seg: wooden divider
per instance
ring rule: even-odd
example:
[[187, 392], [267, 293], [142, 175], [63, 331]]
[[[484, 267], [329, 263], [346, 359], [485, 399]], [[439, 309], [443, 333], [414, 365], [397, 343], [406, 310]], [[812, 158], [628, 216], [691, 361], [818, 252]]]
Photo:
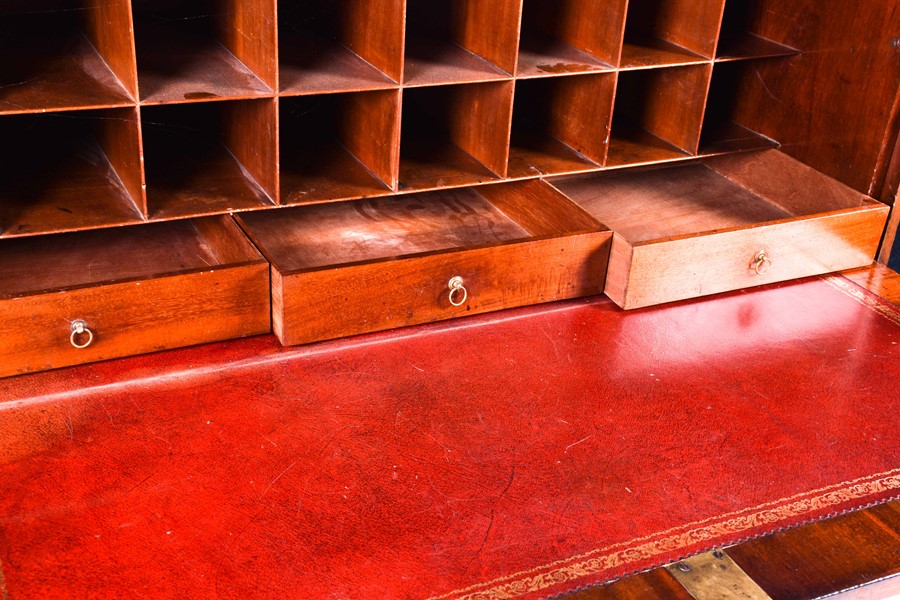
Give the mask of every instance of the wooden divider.
[[[82, 123], [34, 119], [40, 132], [2, 169], [7, 181], [0, 196], [0, 237], [269, 208], [284, 204], [314, 203], [680, 160], [693, 156], [738, 151], [773, 144], [740, 124], [736, 97], [752, 82], [752, 64], [797, 52], [771, 37], [760, 0], [433, 0], [316, 0], [300, 3], [275, 0], [75, 0], [17, 0], [0, 4], [0, 131], [20, 138], [33, 124], [17, 114], [83, 111]], [[56, 147], [100, 148], [100, 172], [72, 155], [67, 163]], [[64, 195], [72, 216], [46, 214], [36, 190]], [[55, 149], [44, 158], [42, 146]]]

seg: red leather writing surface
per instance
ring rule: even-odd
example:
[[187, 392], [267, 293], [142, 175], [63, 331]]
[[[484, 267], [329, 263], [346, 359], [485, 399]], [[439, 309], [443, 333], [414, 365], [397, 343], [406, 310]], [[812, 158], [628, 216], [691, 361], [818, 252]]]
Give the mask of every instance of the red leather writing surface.
[[4, 592], [10, 597], [237, 597], [420, 598], [545, 596], [674, 559], [681, 555], [896, 496], [900, 487], [900, 390], [900, 315], [841, 279], [809, 281], [628, 313], [601, 299], [570, 302], [300, 348], [282, 349], [268, 336], [0, 381], [0, 555]]

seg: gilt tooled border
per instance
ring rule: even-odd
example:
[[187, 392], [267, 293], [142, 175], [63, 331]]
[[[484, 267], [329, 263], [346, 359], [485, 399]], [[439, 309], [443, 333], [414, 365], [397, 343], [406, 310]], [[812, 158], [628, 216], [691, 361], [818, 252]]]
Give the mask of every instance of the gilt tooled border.
[[900, 325], [900, 313], [897, 308], [882, 301], [872, 295], [867, 291], [841, 276], [833, 275], [821, 277], [824, 281], [833, 287], [864, 306], [872, 310], [898, 325]]
[[900, 490], [900, 468], [800, 494], [754, 507], [688, 524], [633, 540], [612, 545], [566, 559], [431, 598], [430, 600], [504, 600], [543, 590], [561, 584], [665, 554], [671, 554], [699, 543], [712, 541], [727, 535], [739, 534], [761, 526], [773, 525], [869, 496]]

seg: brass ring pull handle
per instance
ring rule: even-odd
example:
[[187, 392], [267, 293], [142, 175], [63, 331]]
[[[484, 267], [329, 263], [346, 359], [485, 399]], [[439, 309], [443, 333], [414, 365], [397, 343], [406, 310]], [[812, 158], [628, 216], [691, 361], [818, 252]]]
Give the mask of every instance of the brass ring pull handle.
[[765, 251], [763, 249], [757, 253], [752, 262], [752, 266], [757, 275], [763, 275], [769, 271], [772, 266], [772, 261], [767, 256]]
[[450, 304], [456, 307], [462, 306], [467, 301], [467, 291], [463, 284], [462, 278], [458, 276], [454, 277], [447, 283], [450, 290], [449, 297]]
[[[91, 345], [94, 339], [94, 333], [88, 328], [86, 323], [82, 320], [77, 320], [71, 323], [71, 329], [70, 342], [72, 346], [78, 349], [84, 349]], [[81, 338], [86, 335], [86, 338], [79, 342], [79, 338]]]

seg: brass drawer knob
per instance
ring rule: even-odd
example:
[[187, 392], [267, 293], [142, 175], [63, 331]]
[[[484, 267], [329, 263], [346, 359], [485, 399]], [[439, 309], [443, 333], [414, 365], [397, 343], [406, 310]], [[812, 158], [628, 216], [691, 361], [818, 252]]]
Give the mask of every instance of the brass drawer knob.
[[458, 276], [451, 278], [448, 284], [450, 290], [449, 297], [449, 301], [453, 306], [458, 307], [464, 304], [467, 298], [467, 291], [464, 286], [462, 278]]
[[77, 320], [71, 323], [71, 329], [70, 342], [72, 346], [78, 349], [84, 349], [91, 345], [94, 339], [94, 334], [83, 320]]
[[752, 262], [751, 265], [757, 275], [763, 275], [769, 271], [772, 266], [772, 261], [767, 256], [765, 251], [762, 250], [757, 253]]

